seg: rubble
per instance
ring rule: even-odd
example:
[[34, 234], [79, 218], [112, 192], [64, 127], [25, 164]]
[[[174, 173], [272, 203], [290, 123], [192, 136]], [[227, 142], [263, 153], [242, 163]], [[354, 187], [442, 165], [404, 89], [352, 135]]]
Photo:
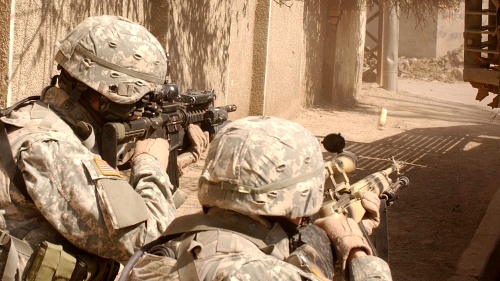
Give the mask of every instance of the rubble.
[[[459, 81], [463, 81], [463, 46], [458, 49], [448, 52], [447, 55], [437, 58], [423, 58], [419, 59], [415, 58], [399, 57], [398, 77], [412, 79], [428, 81], [435, 81], [451, 83]], [[365, 61], [364, 66], [363, 80], [367, 82], [373, 82], [376, 77], [376, 70], [369, 72], [369, 68], [373, 69], [377, 62], [375, 58], [371, 58]]]

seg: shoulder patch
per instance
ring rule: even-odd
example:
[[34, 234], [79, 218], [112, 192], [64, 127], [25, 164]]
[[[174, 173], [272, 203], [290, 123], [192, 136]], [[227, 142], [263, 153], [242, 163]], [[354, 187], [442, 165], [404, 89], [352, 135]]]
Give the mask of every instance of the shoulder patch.
[[118, 177], [123, 178], [123, 174], [122, 176], [119, 171], [110, 166], [106, 161], [97, 157], [95, 157], [94, 160], [96, 166], [102, 174], [102, 175], [107, 176], [114, 176]]

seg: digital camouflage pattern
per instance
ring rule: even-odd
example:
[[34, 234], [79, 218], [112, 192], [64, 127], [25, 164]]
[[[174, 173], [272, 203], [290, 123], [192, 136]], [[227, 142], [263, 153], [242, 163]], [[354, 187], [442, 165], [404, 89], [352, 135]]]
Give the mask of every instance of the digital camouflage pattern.
[[324, 163], [319, 143], [314, 135], [298, 124], [281, 118], [264, 116], [252, 116], [233, 121], [226, 126], [218, 133], [210, 144], [204, 168], [199, 183], [198, 197], [201, 205], [207, 207], [214, 206], [239, 212], [244, 214], [257, 215], [286, 216], [292, 218], [308, 216], [316, 214], [322, 204], [324, 187]]
[[[273, 230], [267, 238], [268, 244], [274, 246], [274, 251], [270, 254], [266, 254], [250, 241], [236, 232], [223, 230], [211, 230], [198, 232], [187, 248], [193, 253], [195, 266], [199, 280], [320, 280], [325, 281], [312, 273], [306, 272], [295, 266], [284, 261], [288, 257], [289, 253], [287, 249], [290, 242], [283, 229], [275, 224]], [[128, 280], [181, 280], [178, 275], [189, 274], [177, 271], [176, 260], [168, 257], [145, 253], [135, 265]], [[369, 256], [357, 258], [350, 269], [351, 275], [350, 281], [383, 280], [391, 280], [390, 272], [387, 263], [377, 257]], [[238, 225], [248, 224], [252, 219], [242, 214], [216, 208], [211, 208], [206, 215], [222, 220], [229, 220]], [[179, 243], [185, 239], [181, 238], [165, 245], [174, 251], [176, 256], [180, 257], [183, 253], [179, 252]], [[260, 223], [271, 229], [272, 224], [264, 219], [250, 223]], [[341, 274], [334, 276], [334, 280], [343, 280]], [[182, 220], [181, 216], [175, 220]], [[279, 255], [273, 254], [278, 251]]]
[[[0, 206], [3, 211], [0, 222], [0, 227], [16, 237], [24, 240], [34, 247], [45, 240], [58, 244], [69, 245], [68, 242], [77, 247], [102, 257], [125, 261], [140, 247], [146, 243], [159, 237], [176, 215], [168, 175], [161, 168], [157, 160], [152, 157], [137, 160], [133, 164], [129, 180], [113, 174], [114, 169], [99, 161], [99, 156], [90, 152], [73, 133], [70, 127], [53, 112], [43, 105], [36, 103], [18, 109], [8, 117], [2, 117], [2, 121], [9, 125], [9, 137], [14, 157], [22, 170], [28, 192], [33, 200], [34, 204], [27, 200], [12, 182], [7, 179], [5, 173], [0, 173], [0, 182], [4, 183], [0, 191]], [[10, 153], [7, 149], [0, 153]]]
[[88, 17], [82, 22], [62, 40], [57, 44], [58, 50], [55, 60], [76, 79], [97, 91], [112, 101], [121, 104], [131, 104], [136, 102], [146, 94], [157, 89], [165, 82], [167, 71], [167, 59], [162, 46], [153, 35], [142, 26], [119, 16], [105, 16]]
[[350, 280], [392, 280], [392, 278], [389, 266], [385, 261], [378, 257], [374, 256], [363, 256], [352, 260], [350, 268]]

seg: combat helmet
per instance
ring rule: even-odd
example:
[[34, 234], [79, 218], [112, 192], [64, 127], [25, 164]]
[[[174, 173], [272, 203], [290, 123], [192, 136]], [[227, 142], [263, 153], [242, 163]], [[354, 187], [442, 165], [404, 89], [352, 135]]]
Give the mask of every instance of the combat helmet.
[[324, 163], [318, 140], [315, 136], [299, 124], [278, 117], [258, 116], [252, 116], [233, 121], [223, 128], [214, 138], [210, 145], [205, 164], [198, 186], [198, 197], [202, 207], [217, 207], [231, 210], [248, 215], [281, 216], [292, 218], [311, 216], [319, 210], [323, 201], [324, 179]]
[[165, 81], [167, 73], [167, 57], [160, 43], [146, 28], [122, 17], [106, 15], [102, 16], [90, 17], [83, 21], [64, 38], [57, 43], [57, 52], [55, 60], [69, 75], [99, 93], [110, 101], [122, 105], [126, 104], [131, 105], [140, 100], [145, 94], [158, 90]]

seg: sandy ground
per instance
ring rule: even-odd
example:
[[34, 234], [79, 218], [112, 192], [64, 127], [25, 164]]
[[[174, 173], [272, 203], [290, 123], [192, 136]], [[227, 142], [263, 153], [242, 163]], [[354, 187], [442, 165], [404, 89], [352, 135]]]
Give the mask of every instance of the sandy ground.
[[[351, 174], [351, 181], [355, 181], [369, 174], [388, 166], [391, 157], [408, 163], [402, 173], [410, 179], [410, 186], [400, 192], [399, 198], [388, 210], [389, 236], [389, 259], [394, 280], [444, 280], [454, 274], [457, 261], [473, 236], [500, 181], [497, 171], [500, 154], [498, 147], [500, 136], [500, 116], [494, 116], [499, 112], [486, 106], [490, 99], [481, 102], [475, 101], [475, 90], [467, 83], [460, 82], [456, 83], [428, 82], [400, 78], [397, 92], [388, 92], [374, 84], [363, 84], [363, 92], [357, 97], [358, 105], [349, 111], [332, 108], [305, 108], [295, 120], [311, 131], [320, 139], [331, 133], [340, 133], [347, 141], [346, 149], [355, 153], [360, 160], [357, 171]], [[197, 212], [201, 210], [196, 197], [196, 179], [200, 173], [203, 161], [190, 166], [181, 180], [181, 186], [189, 195], [188, 201], [179, 209], [179, 215]], [[388, 109], [387, 121], [383, 128], [377, 125], [381, 108]]]

